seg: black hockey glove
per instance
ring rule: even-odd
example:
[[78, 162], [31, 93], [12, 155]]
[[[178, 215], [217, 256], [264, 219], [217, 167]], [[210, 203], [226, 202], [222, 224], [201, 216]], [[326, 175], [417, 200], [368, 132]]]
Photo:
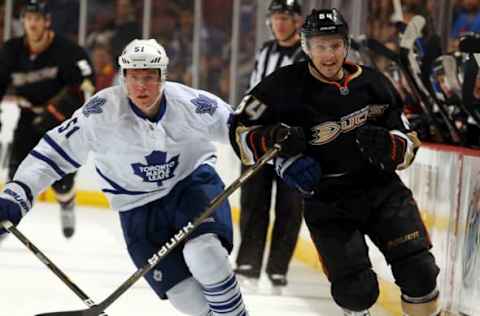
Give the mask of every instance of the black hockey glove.
[[387, 129], [380, 127], [369, 125], [365, 125], [357, 129], [356, 142], [361, 152], [368, 161], [373, 165], [385, 171], [392, 172], [396, 170], [398, 166], [404, 162], [407, 149], [407, 140], [400, 136], [390, 133]]
[[249, 146], [255, 154], [256, 159], [262, 155], [276, 144], [281, 145], [280, 155], [286, 157], [291, 157], [302, 153], [306, 148], [306, 141], [305, 136], [301, 127], [292, 127], [279, 123], [275, 125], [264, 126], [256, 128], [250, 131], [247, 137]]
[[39, 133], [43, 134], [61, 123], [66, 119], [70, 118], [76, 109], [71, 103], [63, 100], [58, 104], [48, 104], [42, 113], [36, 116], [33, 121], [33, 128]]
[[43, 134], [57, 125], [62, 122], [66, 117], [58, 111], [54, 105], [48, 105], [44, 112], [36, 116], [33, 121], [33, 127], [36, 132]]

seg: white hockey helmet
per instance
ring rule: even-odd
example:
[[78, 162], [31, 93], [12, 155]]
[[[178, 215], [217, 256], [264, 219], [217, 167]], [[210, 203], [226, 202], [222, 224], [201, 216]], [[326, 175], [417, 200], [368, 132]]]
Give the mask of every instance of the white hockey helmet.
[[167, 75], [167, 68], [169, 61], [169, 59], [163, 46], [162, 46], [154, 39], [150, 39], [146, 40], [142, 39], [135, 39], [127, 45], [118, 59], [119, 64], [122, 76], [125, 75], [125, 69], [160, 69], [161, 83], [165, 82]]

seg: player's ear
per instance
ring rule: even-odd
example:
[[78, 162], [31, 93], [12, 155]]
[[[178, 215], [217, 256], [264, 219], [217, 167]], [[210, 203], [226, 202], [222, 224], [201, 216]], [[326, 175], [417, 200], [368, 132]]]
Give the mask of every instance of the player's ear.
[[304, 22], [304, 18], [300, 15], [295, 15], [294, 18], [295, 24], [298, 31], [299, 33]]
[[51, 18], [52, 17], [48, 16], [46, 18], [46, 24], [47, 28], [51, 29], [49, 28], [51, 28], [52, 21], [51, 23]]

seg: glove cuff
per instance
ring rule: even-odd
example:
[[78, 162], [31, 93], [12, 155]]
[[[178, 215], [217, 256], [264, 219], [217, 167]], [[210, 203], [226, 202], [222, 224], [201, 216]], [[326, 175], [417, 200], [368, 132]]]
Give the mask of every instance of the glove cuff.
[[303, 154], [299, 154], [289, 158], [277, 157], [275, 160], [275, 168], [277, 175], [278, 175], [282, 178], [284, 178], [284, 172], [297, 160], [303, 157]]
[[32, 198], [31, 194], [28, 190], [28, 187], [21, 183], [13, 181], [6, 184], [3, 190], [4, 191], [0, 193], [0, 197], [11, 201], [19, 205], [23, 217], [31, 208], [32, 206]]
[[406, 142], [405, 151], [403, 154], [403, 161], [400, 161], [396, 168], [397, 170], [401, 170], [407, 168], [412, 163], [416, 153], [421, 143], [418, 139], [415, 132], [405, 134], [397, 130], [393, 130], [389, 133], [400, 138]]

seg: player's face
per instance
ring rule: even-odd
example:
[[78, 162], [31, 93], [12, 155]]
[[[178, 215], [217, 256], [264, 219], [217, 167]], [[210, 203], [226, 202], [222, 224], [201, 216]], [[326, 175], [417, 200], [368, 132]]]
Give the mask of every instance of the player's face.
[[154, 69], [127, 69], [125, 77], [125, 82], [128, 94], [129, 97], [134, 104], [148, 116], [155, 114], [159, 104], [158, 100], [160, 92], [161, 78], [158, 70]]
[[336, 35], [328, 35], [326, 36], [316, 36], [308, 39], [309, 54], [315, 66], [322, 76], [329, 80], [339, 80], [341, 75], [342, 75], [340, 71], [347, 53], [347, 51], [343, 37]]
[[282, 41], [287, 40], [296, 32], [296, 25], [295, 20], [293, 16], [287, 13], [273, 13], [270, 18], [271, 19], [272, 31], [275, 37], [278, 41]]
[[45, 36], [48, 31], [50, 24], [50, 19], [39, 13], [31, 12], [26, 12], [23, 17], [23, 22], [26, 35], [29, 41], [36, 42], [41, 41]]

